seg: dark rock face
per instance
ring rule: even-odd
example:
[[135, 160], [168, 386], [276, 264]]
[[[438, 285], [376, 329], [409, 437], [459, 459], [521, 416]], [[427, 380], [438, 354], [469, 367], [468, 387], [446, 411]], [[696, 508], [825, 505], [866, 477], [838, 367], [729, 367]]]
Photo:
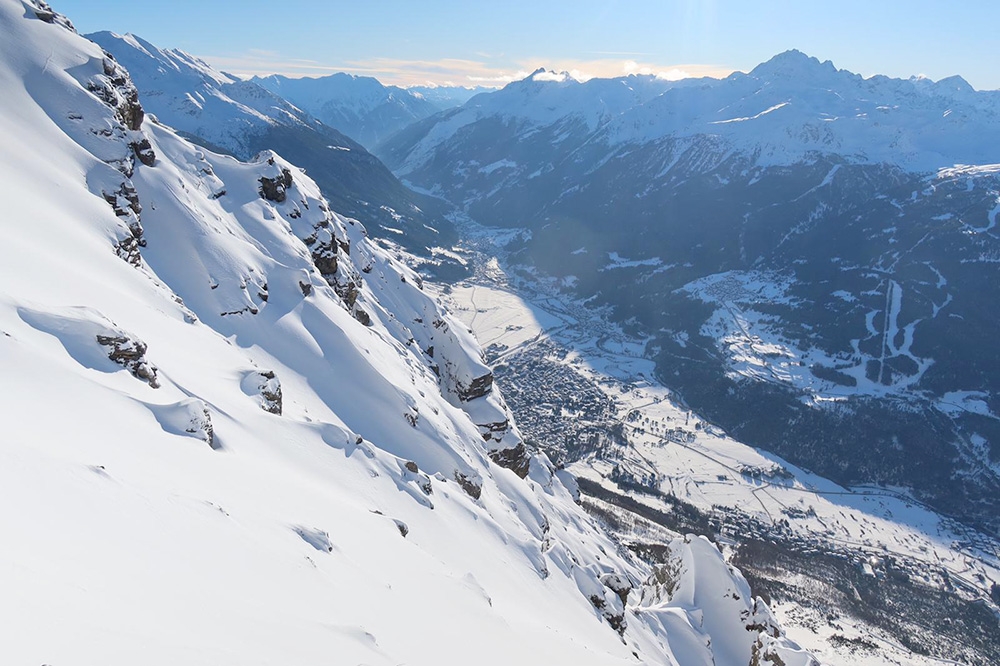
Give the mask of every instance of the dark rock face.
[[103, 65], [104, 76], [95, 79], [89, 83], [88, 89], [106, 104], [116, 112], [116, 117], [127, 129], [135, 131], [140, 129], [144, 116], [144, 112], [139, 100], [138, 92], [125, 70], [115, 60], [113, 56], [105, 51], [105, 57]]
[[493, 384], [493, 375], [491, 372], [473, 379], [468, 386], [458, 382], [456, 384], [456, 390], [461, 401], [469, 401], [487, 395], [491, 392]]
[[96, 339], [99, 344], [109, 348], [108, 358], [127, 369], [133, 376], [146, 382], [153, 388], [159, 388], [160, 385], [157, 378], [156, 367], [146, 361], [145, 356], [148, 347], [142, 342], [123, 335], [107, 336], [97, 334]]
[[114, 192], [102, 192], [103, 197], [112, 207], [125, 226], [124, 232], [115, 245], [116, 254], [134, 266], [138, 266], [141, 262], [140, 248], [146, 246], [140, 219], [140, 215], [142, 210], [137, 193], [130, 179], [125, 179], [118, 190]]
[[130, 144], [130, 146], [140, 162], [146, 166], [153, 166], [156, 160], [156, 156], [148, 139], [144, 137], [143, 138]]
[[468, 495], [474, 499], [478, 499], [481, 497], [482, 489], [481, 485], [471, 479], [466, 475], [456, 470], [454, 477], [456, 481], [459, 485]]
[[516, 474], [523, 479], [528, 475], [530, 468], [530, 457], [522, 441], [512, 448], [499, 450], [489, 452], [489, 456], [491, 460], [502, 467], [512, 470]]
[[[291, 187], [293, 181], [291, 172], [286, 168], [282, 168], [280, 175], [273, 178], [263, 176], [259, 179], [260, 185], [260, 195], [265, 199], [272, 202], [281, 203], [286, 200], [286, 192], [287, 188]], [[269, 159], [267, 164], [274, 165], [273, 159]]]
[[356, 305], [363, 284], [360, 277], [348, 261], [340, 262], [340, 253], [350, 256], [350, 242], [334, 233], [336, 228], [328, 214], [325, 219], [314, 226], [313, 233], [302, 240], [310, 250], [313, 262], [326, 281], [334, 290], [341, 299], [345, 307], [358, 321], [367, 326], [371, 325], [370, 315]]

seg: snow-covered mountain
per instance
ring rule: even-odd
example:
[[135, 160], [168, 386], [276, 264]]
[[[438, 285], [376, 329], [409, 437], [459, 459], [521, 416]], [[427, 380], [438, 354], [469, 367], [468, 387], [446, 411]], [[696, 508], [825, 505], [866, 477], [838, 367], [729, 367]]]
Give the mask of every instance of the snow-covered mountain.
[[136, 36], [101, 32], [87, 35], [115, 57], [129, 71], [145, 108], [162, 122], [210, 149], [227, 152], [241, 159], [249, 159], [262, 150], [273, 149], [307, 170], [336, 210], [364, 221], [375, 235], [404, 240], [409, 247], [428, 255], [426, 248], [451, 242], [453, 233], [439, 201], [415, 193], [403, 186], [375, 156], [332, 126], [325, 124], [259, 85], [216, 70], [202, 60], [178, 50], [160, 48]]
[[977, 92], [956, 76], [942, 81], [863, 78], [792, 50], [743, 75], [669, 82], [643, 77], [577, 82], [567, 75], [540, 71], [495, 93], [413, 125], [380, 149], [380, 156], [407, 182], [450, 199], [479, 223], [525, 229], [510, 248], [517, 263], [562, 279], [568, 290], [595, 306], [606, 305], [627, 329], [646, 338], [664, 384], [680, 391], [686, 402], [736, 437], [846, 484], [865, 482], [908, 487], [948, 514], [997, 530], [1000, 469], [1000, 349], [994, 335], [1000, 320], [990, 304], [1000, 297], [996, 220], [1000, 204], [1000, 92]]
[[447, 86], [435, 87], [402, 88], [397, 86], [386, 86], [373, 77], [352, 75], [343, 72], [321, 77], [292, 78], [277, 74], [264, 77], [254, 77], [252, 81], [293, 103], [330, 126], [335, 127], [370, 149], [412, 123], [452, 107], [462, 104], [481, 90]]
[[667, 544], [662, 566], [652, 568], [623, 551], [574, 501], [574, 482], [542, 456], [528, 453], [472, 337], [423, 288], [419, 277], [369, 240], [361, 223], [331, 211], [315, 182], [272, 151], [245, 162], [198, 147], [145, 115], [129, 73], [97, 45], [77, 35], [70, 22], [37, 0], [1, 0], [0, 10], [0, 199], [0, 363], [5, 370], [2, 394], [0, 615], [6, 628], [0, 651], [3, 663], [102, 664], [397, 663], [704, 664], [811, 664], [814, 660], [784, 637], [766, 606], [705, 538], [680, 537]]
[[493, 92], [495, 89], [482, 86], [473, 86], [469, 87], [441, 85], [425, 85], [423, 86], [412, 86], [405, 89], [410, 93], [419, 96], [437, 106], [439, 110], [445, 110], [465, 104], [468, 100], [479, 94]]
[[749, 155], [756, 166], [790, 165], [817, 155], [836, 155], [856, 164], [892, 163], [908, 170], [929, 171], [957, 164], [996, 163], [1000, 134], [1000, 91], [976, 91], [958, 75], [936, 82], [925, 79], [900, 80], [878, 75], [867, 79], [793, 50], [776, 56], [747, 74], [737, 72], [724, 79], [686, 79], [672, 82], [641, 75], [579, 82], [567, 74], [540, 70], [497, 93], [435, 118], [433, 131], [394, 140], [378, 151], [397, 172], [418, 175], [432, 156], [453, 146], [456, 133], [468, 142], [481, 124], [501, 120], [515, 135], [542, 136], [555, 125], [564, 129], [554, 150], [566, 149], [560, 144], [579, 145], [576, 134], [587, 133], [588, 143], [611, 149], [672, 139], [710, 137], [715, 141], [718, 161], [733, 150]]

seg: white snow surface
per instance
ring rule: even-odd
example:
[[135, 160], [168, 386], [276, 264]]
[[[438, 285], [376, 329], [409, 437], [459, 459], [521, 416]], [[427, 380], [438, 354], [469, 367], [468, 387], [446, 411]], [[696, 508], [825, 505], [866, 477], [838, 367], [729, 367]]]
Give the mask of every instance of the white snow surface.
[[[420, 287], [419, 278], [369, 241], [361, 225], [330, 212], [312, 180], [269, 152], [248, 163], [205, 151], [147, 119], [137, 131], [124, 128], [113, 109], [86, 88], [108, 83], [109, 66], [101, 49], [51, 17], [44, 3], [26, 0], [0, 0], [0, 201], [0, 342], [2, 442], [0, 449], [0, 620], [5, 628], [0, 662], [15, 664], [468, 664], [748, 664], [755, 642], [794, 666], [813, 660], [790, 641], [746, 629], [744, 623], [774, 620], [709, 543], [695, 536], [673, 542], [675, 593], [665, 594], [645, 566], [633, 560], [583, 512], [544, 456], [533, 457], [526, 480], [491, 462], [478, 423], [510, 417], [497, 390], [465, 403], [457, 389], [486, 371], [473, 336]], [[337, 246], [337, 276], [360, 284], [358, 302], [350, 308], [319, 272], [303, 239], [314, 235]], [[261, 197], [261, 178], [279, 178], [292, 175], [282, 203]], [[114, 248], [134, 239], [140, 218], [145, 243], [134, 266]], [[134, 161], [130, 145], [146, 139], [157, 156], [151, 167]], [[627, 581], [635, 588], [625, 604], [603, 581]], [[267, 395], [281, 385], [282, 414], [265, 411]], [[137, 357], [125, 367], [108, 358], [112, 344]], [[514, 426], [493, 447], [509, 448], [520, 443]], [[116, 212], [108, 199], [121, 209], [133, 189], [140, 209]], [[621, 637], [606, 620], [618, 614], [628, 622]]]

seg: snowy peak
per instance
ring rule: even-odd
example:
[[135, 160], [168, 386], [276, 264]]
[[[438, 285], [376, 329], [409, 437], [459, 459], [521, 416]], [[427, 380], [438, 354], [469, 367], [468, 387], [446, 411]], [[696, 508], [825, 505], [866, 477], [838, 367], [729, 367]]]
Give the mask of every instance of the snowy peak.
[[830, 60], [822, 62], [818, 59], [807, 55], [795, 49], [791, 49], [775, 56], [751, 70], [750, 76], [761, 79], [770, 79], [775, 78], [808, 80], [812, 78], [834, 74], [839, 71]]
[[[121, 35], [108, 31], [99, 31], [85, 36], [108, 50], [109, 45], [119, 42], [130, 48], [131, 52], [121, 48], [113, 49], [121, 53], [132, 53], [136, 54], [129, 58], [131, 66], [130, 71], [143, 71], [148, 67], [153, 66], [161, 72], [164, 78], [178, 75], [218, 85], [235, 83], [238, 79], [229, 75], [219, 72], [197, 57], [175, 49], [162, 49], [131, 33]], [[143, 64], [137, 55], [143, 56], [148, 60]], [[171, 69], [171, 75], [159, 68]]]
[[217, 71], [202, 60], [177, 50], [162, 49], [132, 34], [122, 36], [109, 32], [99, 32], [88, 36], [116, 58], [129, 72], [153, 111], [161, 121], [242, 157], [247, 157], [253, 152], [251, 137], [263, 134], [276, 125], [291, 125], [304, 128], [314, 127], [316, 122], [284, 100], [260, 87]]
[[580, 83], [566, 71], [558, 72], [552, 70], [548, 70], [544, 68], [540, 68], [528, 76], [526, 80], [536, 82], [567, 83]]
[[940, 80], [935, 83], [935, 88], [940, 89], [944, 94], [963, 95], [974, 94], [976, 91], [964, 78], [958, 75], [954, 75]]

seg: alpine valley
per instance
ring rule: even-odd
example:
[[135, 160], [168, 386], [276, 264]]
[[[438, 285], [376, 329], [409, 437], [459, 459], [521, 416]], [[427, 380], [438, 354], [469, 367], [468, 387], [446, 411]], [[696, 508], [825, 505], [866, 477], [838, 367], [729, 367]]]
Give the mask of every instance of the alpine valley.
[[794, 51], [726, 79], [665, 80], [641, 76], [586, 81], [543, 69], [498, 91], [449, 87], [396, 88], [362, 76], [236, 78], [185, 52], [107, 31], [85, 36], [43, 0], [0, 0], [0, 536], [0, 663], [39, 665], [464, 664], [759, 666], [994, 664], [1000, 662], [1000, 350], [996, 341], [1000, 251], [1000, 93], [977, 92], [962, 80], [863, 78]]

